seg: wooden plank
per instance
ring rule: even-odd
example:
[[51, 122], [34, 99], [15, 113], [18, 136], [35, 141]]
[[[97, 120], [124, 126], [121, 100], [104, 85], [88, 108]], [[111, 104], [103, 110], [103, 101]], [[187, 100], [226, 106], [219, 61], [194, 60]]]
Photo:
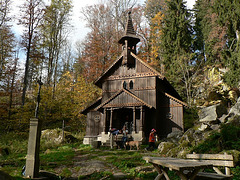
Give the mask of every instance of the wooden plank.
[[221, 160], [190, 160], [189, 158], [189, 161], [201, 162], [212, 163], [214, 167], [215, 166], [223, 166], [230, 167], [234, 167], [234, 165], [233, 161]]
[[199, 172], [197, 175], [196, 179], [202, 179], [200, 180], [205, 179], [212, 179], [216, 180], [219, 179], [223, 180], [228, 179], [232, 179], [233, 176], [226, 175], [222, 175], [214, 173], [203, 172]]
[[179, 171], [185, 170], [187, 169], [192, 170], [196, 168], [206, 168], [207, 166], [212, 167], [212, 163], [204, 162], [200, 162], [188, 160], [182, 159], [173, 158], [167, 157], [169, 158], [161, 157], [143, 157], [143, 159], [150, 163], [159, 165], [163, 166]]
[[189, 159], [205, 159], [212, 160], [210, 159], [219, 160], [233, 160], [233, 156], [232, 155], [224, 154], [188, 154], [185, 156]]

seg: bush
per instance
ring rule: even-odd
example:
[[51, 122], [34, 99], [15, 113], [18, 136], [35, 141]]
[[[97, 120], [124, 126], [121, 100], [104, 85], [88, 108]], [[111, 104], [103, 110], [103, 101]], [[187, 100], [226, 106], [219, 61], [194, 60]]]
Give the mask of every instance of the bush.
[[237, 149], [235, 150], [240, 150], [240, 127], [229, 124], [225, 125], [223, 125], [221, 129], [220, 136], [220, 142], [222, 147], [221, 148], [226, 150]]
[[216, 153], [220, 152], [224, 150], [231, 150], [233, 149], [240, 150], [240, 127], [230, 124], [224, 124], [226, 125], [222, 125], [220, 132], [216, 132], [214, 133], [206, 140], [204, 142], [193, 148], [193, 151], [197, 153]]
[[184, 112], [184, 129], [187, 130], [190, 128], [192, 128], [194, 125], [194, 121], [198, 119], [198, 110], [195, 108], [187, 108], [189, 109], [185, 109]]

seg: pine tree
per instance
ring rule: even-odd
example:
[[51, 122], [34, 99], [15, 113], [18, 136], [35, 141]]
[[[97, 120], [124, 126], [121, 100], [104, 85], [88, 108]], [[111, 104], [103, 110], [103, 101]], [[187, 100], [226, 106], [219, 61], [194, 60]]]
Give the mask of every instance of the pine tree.
[[173, 84], [180, 94], [185, 96], [190, 102], [191, 92], [191, 85], [192, 79], [191, 75], [193, 70], [192, 69], [194, 63], [192, 47], [192, 34], [191, 19], [191, 15], [187, 9], [184, 0], [171, 0], [166, 2], [167, 7], [163, 21], [162, 33], [160, 47], [162, 52], [161, 53], [160, 61], [164, 62], [165, 68], [166, 76], [171, 83]]
[[222, 58], [225, 66], [229, 68], [229, 70], [224, 76], [226, 83], [232, 87], [238, 87], [239, 85], [240, 79], [239, 75], [240, 71], [239, 69], [240, 63], [240, 57], [239, 59], [240, 51], [240, 20], [239, 22], [240, 16], [240, 2], [237, 0], [229, 0], [227, 1], [223, 0], [219, 0], [214, 2], [213, 6], [213, 10], [217, 15], [217, 22], [219, 26], [226, 29], [224, 49], [223, 47], [222, 52]]

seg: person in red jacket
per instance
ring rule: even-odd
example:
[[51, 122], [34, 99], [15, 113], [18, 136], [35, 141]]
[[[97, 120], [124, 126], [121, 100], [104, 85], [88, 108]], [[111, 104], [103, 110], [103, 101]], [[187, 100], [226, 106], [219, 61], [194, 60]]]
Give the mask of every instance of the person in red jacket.
[[149, 144], [147, 148], [145, 149], [148, 150], [152, 147], [155, 149], [156, 148], [155, 143], [155, 135], [153, 134], [157, 131], [154, 129], [152, 129], [149, 135]]

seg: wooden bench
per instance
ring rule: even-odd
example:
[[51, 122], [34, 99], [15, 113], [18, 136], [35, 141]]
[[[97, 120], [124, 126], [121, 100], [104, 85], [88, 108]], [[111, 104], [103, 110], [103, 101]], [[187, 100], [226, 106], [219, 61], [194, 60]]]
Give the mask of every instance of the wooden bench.
[[[203, 172], [199, 172], [197, 175], [196, 179], [232, 179], [233, 175], [232, 177], [230, 170], [230, 167], [234, 167], [233, 155], [223, 154], [198, 154], [192, 153], [194, 154], [187, 154], [186, 157], [189, 161], [190, 160], [201, 162], [208, 162], [212, 164], [213, 165], [213, 169], [216, 173]], [[225, 174], [220, 170], [219, 169], [218, 167], [225, 167]]]

